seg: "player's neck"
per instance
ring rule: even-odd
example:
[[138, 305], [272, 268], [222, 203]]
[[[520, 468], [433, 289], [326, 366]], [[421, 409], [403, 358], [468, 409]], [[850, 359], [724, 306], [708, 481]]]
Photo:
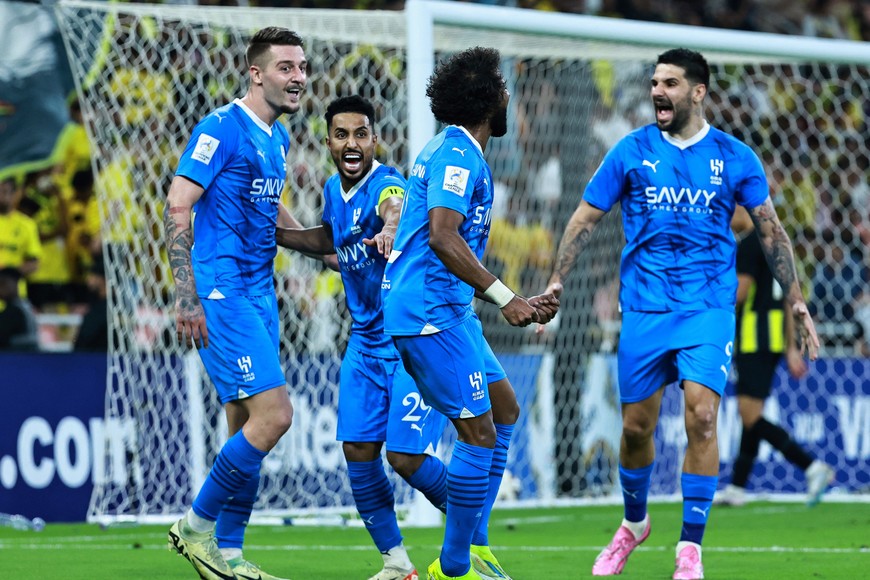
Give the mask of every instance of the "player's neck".
[[697, 115], [693, 115], [688, 123], [677, 133], [669, 132], [667, 133], [673, 138], [681, 141], [685, 141], [690, 139], [699, 133], [705, 126], [705, 122], [703, 118]]
[[240, 100], [246, 106], [260, 119], [270, 127], [275, 123], [282, 113], [269, 106], [264, 99], [257, 98], [250, 90]]
[[486, 122], [477, 126], [462, 126], [475, 140], [479, 145], [482, 152], [485, 152], [487, 144], [492, 132], [489, 122]]

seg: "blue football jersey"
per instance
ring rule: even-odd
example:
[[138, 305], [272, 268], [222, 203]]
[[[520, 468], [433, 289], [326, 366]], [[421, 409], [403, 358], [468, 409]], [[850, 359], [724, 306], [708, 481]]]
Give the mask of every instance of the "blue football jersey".
[[430, 334], [453, 327], [473, 315], [472, 302], [475, 289], [451, 273], [429, 247], [429, 211], [436, 207], [448, 208], [466, 216], [458, 232], [480, 260], [483, 256], [490, 229], [493, 194], [492, 174], [479, 145], [462, 127], [449, 126], [429, 142], [417, 158], [409, 180], [394, 248], [385, 272], [383, 281], [386, 333], [395, 336]]
[[730, 221], [737, 203], [751, 209], [761, 204], [768, 198], [768, 185], [760, 160], [750, 148], [735, 138], [707, 125], [698, 135], [686, 141], [676, 141], [652, 124], [634, 131], [622, 139], [606, 156], [587, 186], [583, 197], [590, 204], [605, 211], [621, 201], [626, 244], [622, 254], [620, 304], [622, 310], [655, 312], [700, 310], [710, 308], [735, 309], [737, 283], [735, 268], [736, 245], [730, 229]]
[[194, 245], [192, 249], [192, 260], [198, 295], [202, 297], [234, 296], [239, 295], [260, 296], [274, 293], [273, 262], [276, 252], [275, 233], [278, 209], [286, 175], [286, 154], [289, 147], [289, 135], [281, 123], [275, 122], [270, 128], [238, 100], [214, 111], [197, 124], [180, 160], [176, 175], [184, 176], [204, 188], [204, 193], [194, 207]]
[[373, 247], [366, 246], [363, 242], [364, 238], [372, 239], [384, 226], [378, 211], [381, 202], [389, 196], [404, 196], [406, 183], [399, 171], [394, 168], [375, 162], [372, 171], [348, 192], [343, 192], [339, 175], [335, 174], [328, 179], [324, 188], [324, 210], [322, 220], [331, 229], [345, 292], [347, 305], [352, 317], [352, 330], [349, 344], [364, 353], [389, 358], [397, 358], [398, 354], [390, 338], [384, 334], [384, 323], [381, 290], [381, 284], [387, 259]]

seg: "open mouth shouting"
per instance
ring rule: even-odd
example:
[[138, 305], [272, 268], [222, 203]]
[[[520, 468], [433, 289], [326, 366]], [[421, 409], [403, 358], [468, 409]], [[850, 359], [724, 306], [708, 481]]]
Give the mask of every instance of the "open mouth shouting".
[[362, 168], [363, 155], [358, 152], [350, 151], [343, 154], [342, 158], [342, 164], [346, 173], [351, 174], [357, 174]]
[[654, 101], [656, 120], [659, 125], [665, 125], [673, 121], [674, 115], [674, 109], [672, 105], [669, 101], [662, 100], [660, 101]]

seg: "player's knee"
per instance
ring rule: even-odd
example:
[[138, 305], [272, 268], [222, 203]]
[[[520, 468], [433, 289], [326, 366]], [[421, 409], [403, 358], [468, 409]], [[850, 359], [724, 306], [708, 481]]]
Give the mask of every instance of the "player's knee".
[[400, 475], [403, 479], [408, 479], [417, 471], [425, 456], [417, 455], [412, 455], [401, 453], [397, 453], [388, 451], [386, 455], [388, 462], [395, 472]]
[[280, 409], [276, 409], [273, 411], [270, 423], [272, 424], [273, 431], [277, 436], [279, 438], [285, 434], [289, 429], [291, 427], [294, 413], [294, 410], [292, 404], [288, 402], [288, 404]]
[[686, 416], [686, 428], [688, 436], [700, 440], [710, 440], [714, 438], [716, 434], [716, 423], [717, 419], [715, 409], [710, 405], [696, 405], [687, 409]]
[[518, 402], [514, 399], [500, 406], [497, 413], [494, 405], [493, 410], [493, 418], [495, 423], [506, 425], [515, 425], [519, 418], [521, 412]]
[[623, 421], [623, 430], [622, 432], [623, 438], [629, 447], [638, 447], [648, 442], [653, 436], [655, 429], [655, 421], [650, 420], [626, 417]]
[[352, 462], [366, 462], [373, 461], [379, 457], [381, 452], [382, 444], [373, 442], [351, 442], [345, 441], [342, 445], [344, 455], [347, 461]]
[[491, 448], [495, 448], [496, 434], [495, 427], [492, 420], [486, 421], [481, 417], [478, 418], [453, 422], [457, 429], [459, 440], [471, 445], [482, 447]]

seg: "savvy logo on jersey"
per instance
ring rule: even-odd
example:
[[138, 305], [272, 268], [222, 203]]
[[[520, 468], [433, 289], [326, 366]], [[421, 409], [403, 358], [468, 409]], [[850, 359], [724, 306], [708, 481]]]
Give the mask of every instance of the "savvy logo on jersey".
[[475, 206], [473, 214], [473, 218], [471, 224], [470, 232], [479, 232], [486, 236], [489, 231], [492, 218], [492, 212], [491, 207], [479, 206]]
[[374, 264], [374, 258], [370, 257], [368, 253], [367, 246], [361, 241], [353, 244], [336, 247], [336, 253], [340, 263], [345, 270], [352, 271], [361, 269]]
[[644, 191], [647, 203], [650, 209], [688, 213], [712, 213], [710, 206], [712, 200], [717, 194], [716, 190], [711, 192], [704, 189], [694, 189], [686, 187], [656, 186], [648, 186]]
[[251, 203], [260, 203], [260, 202], [277, 204], [280, 200], [284, 185], [283, 179], [279, 178], [258, 178], [252, 181], [249, 193]]

